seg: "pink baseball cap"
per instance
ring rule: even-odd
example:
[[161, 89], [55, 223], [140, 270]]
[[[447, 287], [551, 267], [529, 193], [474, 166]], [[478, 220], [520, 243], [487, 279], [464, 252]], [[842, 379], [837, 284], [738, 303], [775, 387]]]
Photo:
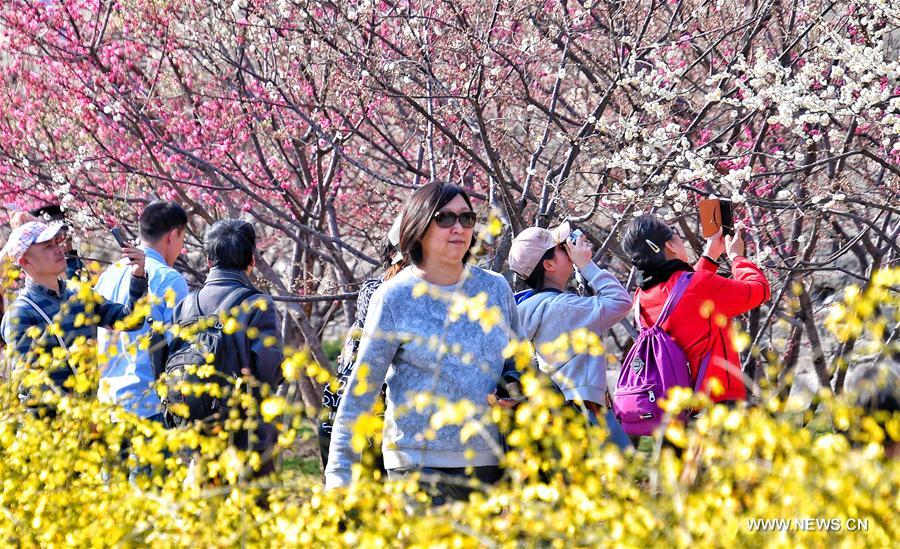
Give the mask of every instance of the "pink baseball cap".
[[526, 278], [531, 275], [538, 263], [546, 252], [566, 240], [571, 232], [570, 224], [565, 222], [559, 226], [551, 230], [535, 227], [531, 227], [524, 230], [515, 238], [512, 244], [508, 258], [508, 263], [511, 270]]
[[37, 221], [32, 221], [23, 224], [13, 230], [9, 237], [6, 244], [0, 252], [0, 257], [8, 255], [16, 265], [32, 244], [46, 242], [53, 239], [63, 228], [65, 224], [56, 222], [49, 224]]

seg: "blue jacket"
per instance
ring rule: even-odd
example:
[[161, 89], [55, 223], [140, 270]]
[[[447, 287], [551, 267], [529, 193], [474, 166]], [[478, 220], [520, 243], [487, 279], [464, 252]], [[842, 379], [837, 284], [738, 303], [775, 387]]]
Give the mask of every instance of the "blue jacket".
[[[150, 331], [149, 321], [138, 329], [130, 332], [118, 332], [101, 328], [98, 332], [98, 346], [100, 354], [108, 356], [110, 360], [103, 367], [98, 394], [99, 400], [120, 405], [129, 411], [145, 418], [158, 414], [160, 410], [160, 400], [153, 386], [155, 377], [149, 353], [139, 348], [138, 341]], [[149, 288], [148, 293], [155, 304], [151, 305], [150, 321], [157, 321], [167, 325], [172, 323], [174, 306], [188, 294], [188, 286], [183, 276], [167, 264], [161, 254], [152, 248], [141, 246], [146, 255], [146, 272]], [[126, 303], [129, 296], [130, 266], [124, 261], [119, 261], [110, 266], [101, 274], [94, 290], [108, 300], [119, 303]], [[113, 345], [117, 349], [114, 355], [109, 351]]]
[[[53, 350], [60, 347], [59, 338], [47, 332], [47, 324], [39, 313], [25, 299], [31, 300], [60, 328], [62, 341], [67, 348], [80, 337], [96, 339], [98, 326], [111, 327], [131, 314], [136, 304], [147, 292], [147, 279], [131, 276], [127, 304], [109, 302], [91, 289], [86, 289], [93, 294], [92, 299], [82, 300], [78, 295], [78, 285], [70, 289], [65, 281], [58, 281], [59, 287], [55, 289], [46, 288], [29, 279], [12, 304], [0, 325], [4, 341], [9, 345], [7, 352], [11, 354], [14, 370], [34, 366], [41, 355], [52, 356]], [[64, 384], [73, 374], [68, 362], [54, 361], [49, 368], [49, 374], [53, 383], [65, 392], [72, 392]], [[144, 323], [142, 317], [136, 325], [121, 326], [122, 329], [136, 329]], [[28, 332], [33, 327], [40, 331], [36, 337]]]

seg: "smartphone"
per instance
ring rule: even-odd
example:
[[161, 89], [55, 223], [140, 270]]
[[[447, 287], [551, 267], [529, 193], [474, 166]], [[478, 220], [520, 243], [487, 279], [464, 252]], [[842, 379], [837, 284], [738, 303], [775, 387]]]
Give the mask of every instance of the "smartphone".
[[124, 234], [120, 227], [116, 227], [109, 230], [121, 248], [130, 247]]
[[498, 384], [496, 394], [497, 398], [503, 400], [514, 400], [517, 404], [527, 400], [527, 397], [521, 393], [518, 382], [511, 382], [503, 384], [505, 383]]
[[728, 200], [720, 200], [721, 221], [723, 230], [723, 235], [734, 235], [733, 217], [732, 206], [732, 202]]
[[579, 238], [583, 237], [583, 232], [578, 229], [574, 229], [570, 234], [568, 238], [572, 244], [572, 245], [576, 245]]

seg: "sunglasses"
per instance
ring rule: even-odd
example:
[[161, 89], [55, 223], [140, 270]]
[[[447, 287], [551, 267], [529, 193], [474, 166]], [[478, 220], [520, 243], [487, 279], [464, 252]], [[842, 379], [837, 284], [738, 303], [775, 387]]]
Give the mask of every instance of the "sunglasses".
[[435, 214], [433, 218], [438, 226], [442, 228], [449, 228], [454, 226], [458, 220], [460, 224], [463, 228], [471, 228], [476, 224], [477, 216], [475, 212], [469, 211], [458, 214], [447, 211], [441, 211]]

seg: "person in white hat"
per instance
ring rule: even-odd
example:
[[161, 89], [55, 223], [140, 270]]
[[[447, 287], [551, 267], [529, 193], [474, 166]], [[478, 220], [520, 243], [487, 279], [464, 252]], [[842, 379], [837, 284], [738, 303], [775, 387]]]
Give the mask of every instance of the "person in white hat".
[[[583, 327], [601, 336], [627, 315], [632, 305], [632, 299], [624, 287], [612, 274], [596, 265], [592, 260], [593, 251], [587, 238], [571, 231], [568, 222], [552, 230], [534, 227], [523, 230], [513, 241], [508, 258], [509, 268], [522, 277], [531, 289], [516, 295], [518, 312], [527, 337], [535, 345], [537, 362], [542, 371], [549, 375], [561, 390], [567, 401], [585, 409], [593, 423], [605, 417], [614, 443], [626, 449], [630, 444], [614, 417], [608, 416], [606, 368], [607, 362], [605, 356], [592, 356], [588, 353], [563, 357], [540, 352], [543, 344], [553, 342], [563, 335]], [[566, 291], [576, 266], [596, 294], [584, 297]]]
[[[29, 221], [41, 221], [50, 224], [57, 222], [66, 223], [66, 218], [68, 213], [68, 209], [57, 203], [49, 203], [37, 208], [27, 211], [27, 216], [23, 216], [22, 223]], [[84, 266], [83, 262], [73, 244], [72, 236], [68, 230], [68, 226], [64, 225], [60, 234], [64, 237], [62, 240], [67, 259], [67, 268], [65, 274], [65, 279], [79, 278]]]
[[[52, 392], [72, 393], [73, 389], [70, 379], [78, 368], [68, 360], [70, 348], [80, 336], [95, 341], [98, 326], [111, 327], [130, 316], [138, 300], [147, 294], [147, 282], [144, 271], [144, 251], [133, 247], [124, 247], [122, 253], [132, 264], [129, 301], [125, 305], [108, 302], [94, 292], [85, 300], [77, 289], [69, 288], [62, 276], [67, 267], [65, 252], [60, 234], [63, 224], [28, 221], [15, 228], [0, 253], [3, 262], [7, 256], [26, 276], [25, 286], [17, 295], [0, 325], [3, 340], [8, 344], [7, 350], [15, 370], [32, 367], [47, 369]], [[20, 396], [29, 407], [39, 403], [41, 391], [23, 386]], [[129, 326], [117, 325], [118, 329], [136, 329], [144, 323], [142, 317]], [[46, 367], [42, 357], [54, 357]], [[56, 348], [62, 348], [64, 352], [53, 354]], [[47, 329], [52, 325], [58, 326], [59, 330]]]

